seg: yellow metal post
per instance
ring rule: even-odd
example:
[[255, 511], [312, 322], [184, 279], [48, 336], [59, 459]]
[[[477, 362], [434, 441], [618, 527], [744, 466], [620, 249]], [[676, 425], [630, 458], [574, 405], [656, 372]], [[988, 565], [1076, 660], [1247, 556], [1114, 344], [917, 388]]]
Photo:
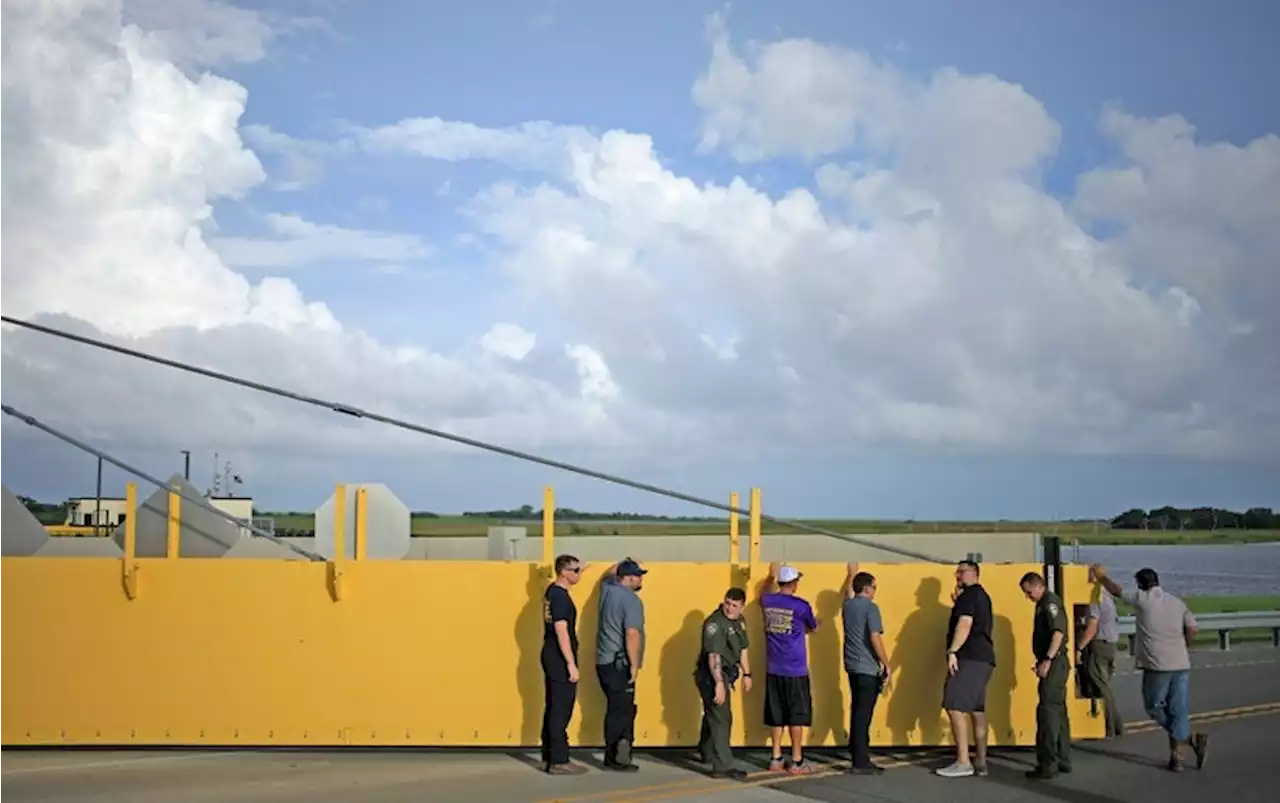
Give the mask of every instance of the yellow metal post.
[[762, 529], [761, 514], [761, 492], [759, 488], [751, 488], [749, 522], [750, 552], [750, 565], [754, 566], [760, 562]]
[[130, 481], [126, 486], [126, 514], [125, 527], [124, 550], [126, 560], [132, 561], [136, 553], [136, 512], [135, 514], [137, 489], [136, 483]]
[[735, 491], [730, 493], [730, 507], [735, 509], [730, 515], [729, 523], [730, 545], [730, 564], [736, 566], [740, 560], [740, 515], [736, 512], [739, 505], [740, 498], [738, 492]]
[[543, 520], [542, 528], [543, 546], [543, 563], [551, 572], [554, 562], [555, 510], [555, 495], [553, 486], [545, 486], [544, 491]]
[[367, 559], [367, 489], [361, 485], [356, 492], [355, 550], [356, 559], [362, 561]]
[[126, 510], [123, 567], [123, 580], [125, 592], [129, 599], [135, 599], [137, 595], [137, 565], [135, 561], [136, 551], [136, 500], [137, 490], [136, 483], [131, 482], [126, 484]]
[[336, 485], [334, 501], [334, 561], [344, 560], [346, 556], [344, 527], [345, 523], [345, 485], [340, 483]]
[[168, 513], [166, 551], [166, 558], [175, 559], [179, 558], [180, 534], [181, 497], [178, 492], [170, 490], [168, 494]]

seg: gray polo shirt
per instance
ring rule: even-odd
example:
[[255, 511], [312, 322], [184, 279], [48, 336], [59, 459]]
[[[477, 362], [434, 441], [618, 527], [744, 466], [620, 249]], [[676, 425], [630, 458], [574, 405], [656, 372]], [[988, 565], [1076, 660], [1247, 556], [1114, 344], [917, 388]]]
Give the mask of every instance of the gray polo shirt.
[[1098, 629], [1094, 640], [1114, 644], [1118, 642], [1119, 636], [1118, 615], [1114, 599], [1109, 593], [1099, 587], [1099, 600], [1089, 605], [1089, 616], [1098, 620]]
[[617, 653], [626, 653], [625, 633], [628, 628], [638, 629], [641, 637], [639, 656], [641, 666], [643, 665], [646, 640], [645, 636], [643, 604], [636, 592], [618, 583], [614, 577], [607, 577], [601, 586], [596, 654], [596, 665], [612, 664]]
[[870, 599], [862, 595], [844, 600], [842, 615], [844, 627], [844, 663], [846, 671], [852, 674], [879, 675], [880, 665], [872, 646], [870, 637], [872, 633], [884, 633], [879, 607]]
[[1137, 667], [1146, 670], [1165, 671], [1188, 670], [1191, 665], [1183, 628], [1195, 625], [1195, 619], [1183, 601], [1158, 586], [1146, 591], [1136, 590], [1126, 590], [1121, 598], [1135, 609], [1135, 662]]

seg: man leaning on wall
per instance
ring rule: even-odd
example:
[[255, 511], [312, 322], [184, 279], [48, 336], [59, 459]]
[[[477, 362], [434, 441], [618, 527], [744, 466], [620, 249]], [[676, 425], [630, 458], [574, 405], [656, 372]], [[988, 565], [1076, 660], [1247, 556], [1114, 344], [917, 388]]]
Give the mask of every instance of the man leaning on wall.
[[843, 657], [851, 694], [849, 747], [851, 760], [850, 773], [857, 775], [871, 775], [883, 772], [883, 768], [873, 763], [870, 758], [870, 726], [878, 696], [888, 689], [890, 674], [887, 653], [883, 640], [883, 627], [880, 609], [874, 601], [877, 588], [876, 578], [869, 573], [858, 571], [858, 563], [850, 563], [847, 567], [842, 615], [844, 628]]
[[[949, 778], [987, 775], [987, 719], [985, 710], [986, 692], [996, 661], [992, 637], [993, 621], [992, 601], [980, 582], [980, 571], [977, 562], [966, 560], [959, 562], [955, 575], [957, 583], [947, 636], [947, 673], [943, 693], [943, 706], [947, 711], [955, 741], [956, 758], [953, 763], [935, 771], [938, 775]], [[971, 738], [976, 754], [976, 761], [970, 761]]]
[[603, 766], [609, 770], [633, 772], [640, 768], [631, 761], [636, 713], [635, 698], [637, 676], [643, 662], [645, 644], [644, 609], [639, 594], [647, 570], [628, 557], [606, 570], [601, 586], [596, 651], [597, 676], [606, 699], [606, 708], [603, 726], [605, 745]]
[[1085, 673], [1096, 692], [1096, 698], [1102, 700], [1105, 718], [1105, 728], [1106, 738], [1118, 738], [1124, 734], [1124, 725], [1111, 685], [1120, 635], [1118, 617], [1114, 597], [1102, 587], [1091, 568], [1088, 580], [1093, 583], [1096, 599], [1089, 605], [1087, 626], [1077, 646], [1077, 665], [1084, 667]]
[[1208, 734], [1190, 731], [1189, 706], [1190, 660], [1188, 646], [1198, 630], [1196, 621], [1184, 602], [1161, 587], [1157, 573], [1152, 568], [1143, 568], [1135, 574], [1137, 589], [1127, 592], [1108, 575], [1104, 567], [1095, 563], [1091, 568], [1092, 573], [1108, 592], [1133, 607], [1135, 611], [1135, 664], [1142, 672], [1142, 692], [1145, 709], [1155, 722], [1168, 733], [1170, 753], [1167, 768], [1175, 772], [1184, 771], [1183, 746], [1190, 746], [1197, 757], [1197, 769], [1203, 768], [1208, 750]]

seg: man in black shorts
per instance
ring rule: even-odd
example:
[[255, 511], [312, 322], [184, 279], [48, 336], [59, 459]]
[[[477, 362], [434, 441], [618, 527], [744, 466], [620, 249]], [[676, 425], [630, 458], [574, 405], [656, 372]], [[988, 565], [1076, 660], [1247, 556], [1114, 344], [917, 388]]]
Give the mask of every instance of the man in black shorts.
[[[956, 572], [957, 588], [948, 628], [947, 643], [948, 674], [943, 691], [943, 707], [947, 710], [956, 744], [956, 761], [950, 765], [936, 770], [937, 775], [950, 778], [986, 775], [987, 725], [985, 710], [986, 689], [995, 665], [995, 653], [992, 638], [993, 616], [991, 599], [979, 581], [979, 568], [976, 562], [965, 560], [958, 564]], [[976, 761], [970, 762], [970, 730], [966, 715], [973, 717], [972, 740], [975, 747]]]

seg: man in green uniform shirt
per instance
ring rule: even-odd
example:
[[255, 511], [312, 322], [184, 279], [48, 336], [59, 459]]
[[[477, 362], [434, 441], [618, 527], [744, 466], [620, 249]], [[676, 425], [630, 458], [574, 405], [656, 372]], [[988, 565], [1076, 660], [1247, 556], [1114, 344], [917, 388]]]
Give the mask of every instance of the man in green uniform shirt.
[[732, 714], [729, 693], [741, 674], [744, 691], [750, 691], [752, 683], [748, 655], [749, 639], [741, 617], [746, 598], [745, 589], [735, 587], [728, 590], [721, 604], [703, 623], [701, 649], [694, 675], [704, 708], [699, 748], [703, 762], [711, 764], [711, 777], [742, 779], [747, 775], [744, 771], [733, 768], [730, 741]]
[[1050, 779], [1071, 770], [1069, 719], [1066, 704], [1070, 668], [1067, 658], [1067, 616], [1060, 597], [1048, 590], [1043, 576], [1029, 571], [1020, 581], [1021, 588], [1028, 599], [1036, 603], [1033, 637], [1033, 652], [1036, 659], [1034, 671], [1039, 679], [1038, 691], [1036, 753], [1038, 766], [1025, 774], [1034, 779]]

